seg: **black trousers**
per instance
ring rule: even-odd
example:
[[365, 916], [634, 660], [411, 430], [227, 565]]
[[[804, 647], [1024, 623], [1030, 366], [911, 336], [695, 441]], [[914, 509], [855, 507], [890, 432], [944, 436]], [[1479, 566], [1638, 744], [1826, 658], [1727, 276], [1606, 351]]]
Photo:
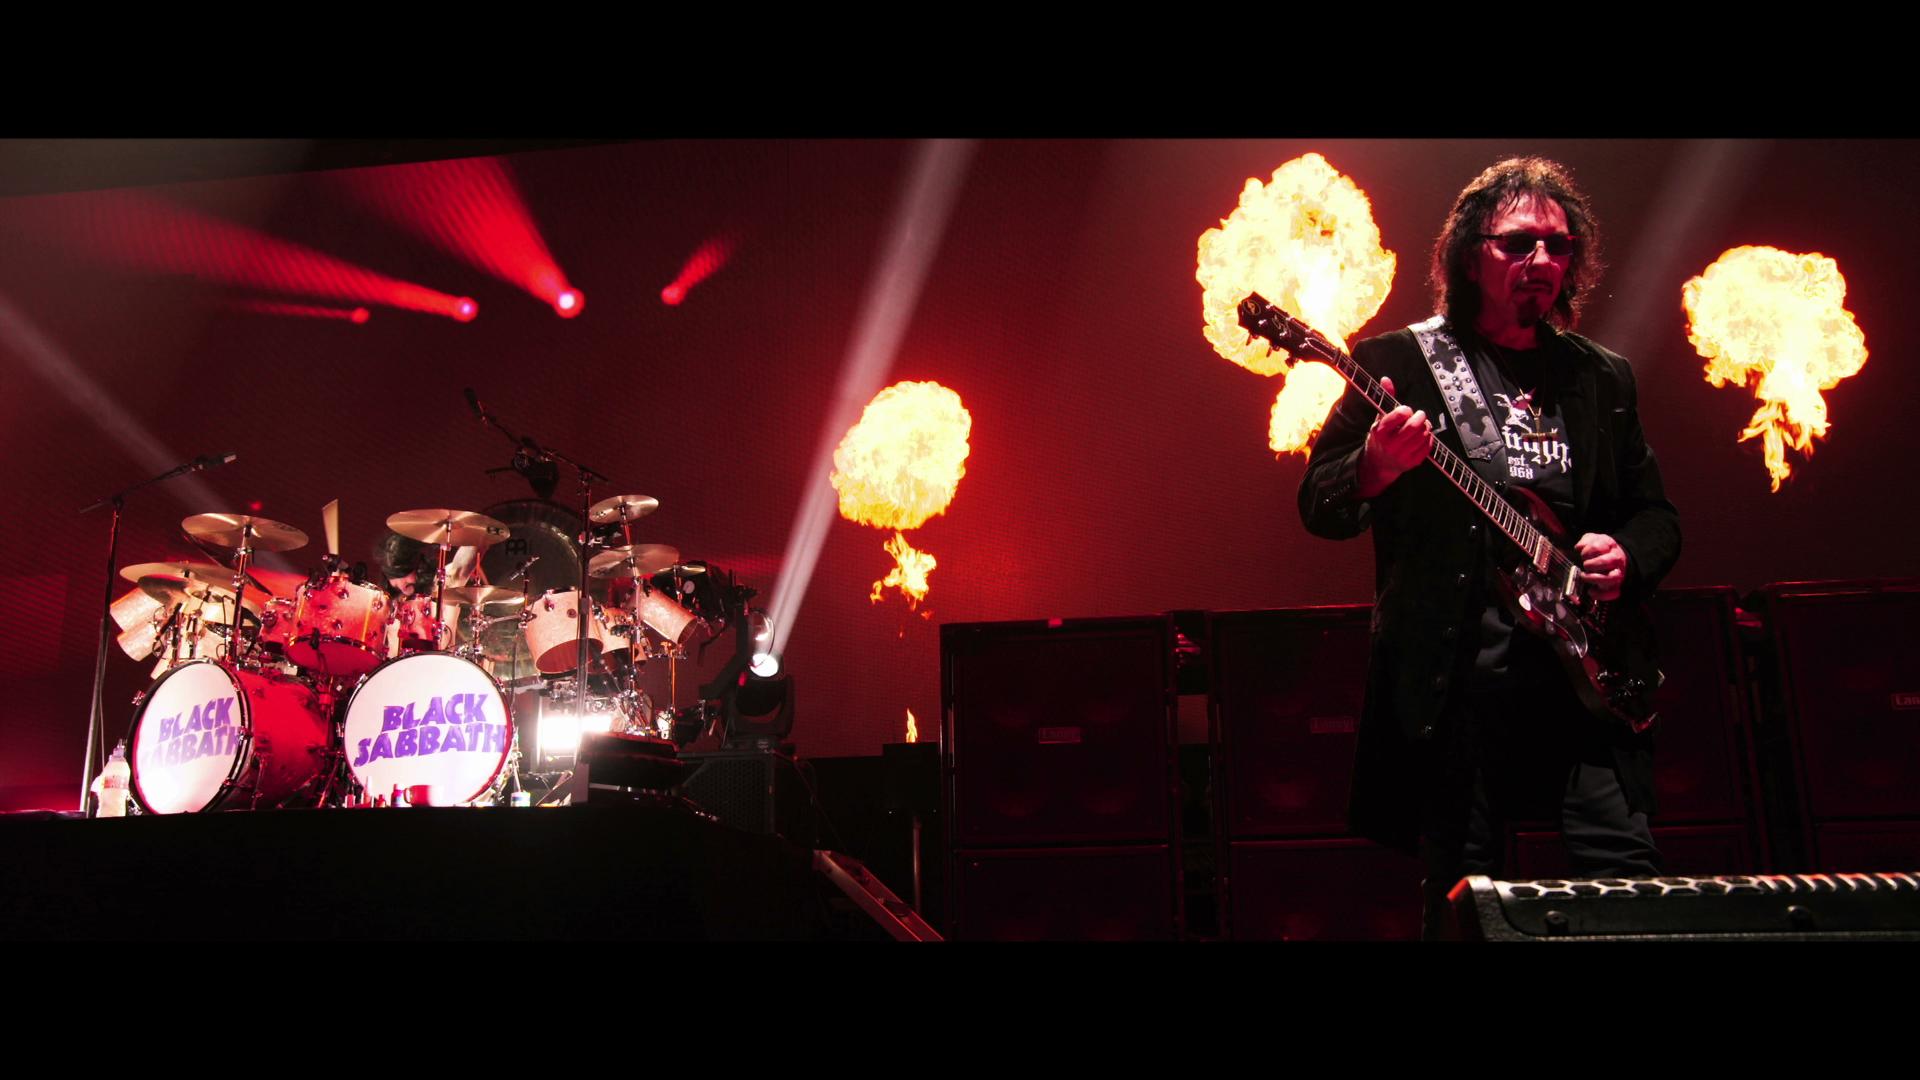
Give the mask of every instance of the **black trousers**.
[[1444, 937], [1452, 922], [1447, 894], [1465, 875], [1502, 875], [1507, 823], [1519, 820], [1559, 820], [1572, 874], [1579, 877], [1647, 877], [1659, 875], [1661, 863], [1645, 814], [1631, 811], [1615, 770], [1612, 732], [1589, 714], [1565, 684], [1557, 681], [1522, 689], [1461, 693], [1447, 711], [1446, 738], [1432, 747], [1423, 768], [1421, 855], [1425, 866], [1423, 938]]

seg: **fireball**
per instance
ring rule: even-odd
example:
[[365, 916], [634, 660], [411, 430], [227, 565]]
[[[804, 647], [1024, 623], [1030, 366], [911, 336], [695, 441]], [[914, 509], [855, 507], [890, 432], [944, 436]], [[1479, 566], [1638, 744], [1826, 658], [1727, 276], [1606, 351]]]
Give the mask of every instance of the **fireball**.
[[1773, 492], [1791, 472], [1784, 453], [1789, 448], [1811, 457], [1814, 437], [1825, 438], [1831, 425], [1822, 393], [1862, 369], [1867, 356], [1864, 334], [1844, 306], [1846, 283], [1834, 260], [1818, 253], [1796, 254], [1758, 245], [1731, 249], [1683, 287], [1682, 302], [1689, 319], [1688, 338], [1707, 363], [1704, 378], [1715, 387], [1752, 384], [1759, 406], [1738, 441], [1760, 438]]
[[1237, 306], [1249, 292], [1258, 292], [1340, 345], [1379, 311], [1391, 287], [1397, 257], [1383, 248], [1366, 193], [1315, 152], [1280, 165], [1267, 184], [1248, 178], [1236, 209], [1215, 229], [1206, 230], [1199, 239], [1197, 279], [1203, 287], [1203, 334], [1222, 357], [1262, 375], [1288, 374], [1271, 412], [1269, 442], [1275, 452], [1305, 451], [1345, 384], [1330, 367], [1312, 362], [1295, 365], [1291, 356], [1246, 333], [1238, 324]]
[[914, 607], [926, 596], [928, 575], [937, 563], [933, 555], [913, 549], [903, 533], [946, 511], [964, 474], [972, 419], [958, 394], [933, 381], [896, 383], [877, 394], [836, 448], [830, 480], [839, 497], [839, 513], [849, 521], [895, 531], [885, 548], [895, 560], [895, 568], [874, 586], [871, 600], [877, 603], [886, 587], [898, 587]]

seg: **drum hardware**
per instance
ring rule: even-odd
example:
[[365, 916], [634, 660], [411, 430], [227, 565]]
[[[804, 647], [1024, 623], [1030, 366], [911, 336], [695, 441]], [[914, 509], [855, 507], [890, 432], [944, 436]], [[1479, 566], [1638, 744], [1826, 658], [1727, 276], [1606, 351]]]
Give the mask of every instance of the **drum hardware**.
[[210, 513], [191, 516], [181, 522], [181, 528], [188, 536], [222, 546], [237, 548], [232, 580], [236, 601], [229, 629], [228, 654], [235, 657], [241, 640], [239, 621], [244, 602], [252, 555], [255, 549], [271, 552], [285, 552], [303, 547], [308, 541], [307, 534], [292, 526], [278, 521], [245, 515]]

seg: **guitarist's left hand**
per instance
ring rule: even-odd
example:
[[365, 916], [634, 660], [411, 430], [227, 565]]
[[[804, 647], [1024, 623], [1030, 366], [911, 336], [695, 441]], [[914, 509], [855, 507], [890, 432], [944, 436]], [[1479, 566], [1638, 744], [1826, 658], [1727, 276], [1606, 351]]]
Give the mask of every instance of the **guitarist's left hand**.
[[1588, 533], [1581, 536], [1575, 545], [1575, 550], [1584, 559], [1579, 579], [1588, 584], [1591, 597], [1602, 602], [1616, 600], [1621, 594], [1627, 562], [1626, 552], [1614, 538], [1608, 535]]

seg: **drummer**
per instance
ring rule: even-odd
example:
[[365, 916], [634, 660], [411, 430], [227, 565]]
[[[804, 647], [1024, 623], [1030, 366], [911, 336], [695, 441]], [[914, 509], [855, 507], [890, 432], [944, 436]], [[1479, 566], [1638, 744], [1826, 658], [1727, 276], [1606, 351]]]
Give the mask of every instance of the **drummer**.
[[[437, 648], [425, 624], [431, 619], [439, 548], [389, 531], [375, 546], [375, 553], [382, 575], [394, 596], [396, 649]], [[480, 560], [491, 544], [455, 547], [449, 553], [446, 571], [446, 586], [450, 589], [472, 584], [490, 585]], [[448, 602], [443, 621], [451, 627], [459, 624], [460, 604]]]

